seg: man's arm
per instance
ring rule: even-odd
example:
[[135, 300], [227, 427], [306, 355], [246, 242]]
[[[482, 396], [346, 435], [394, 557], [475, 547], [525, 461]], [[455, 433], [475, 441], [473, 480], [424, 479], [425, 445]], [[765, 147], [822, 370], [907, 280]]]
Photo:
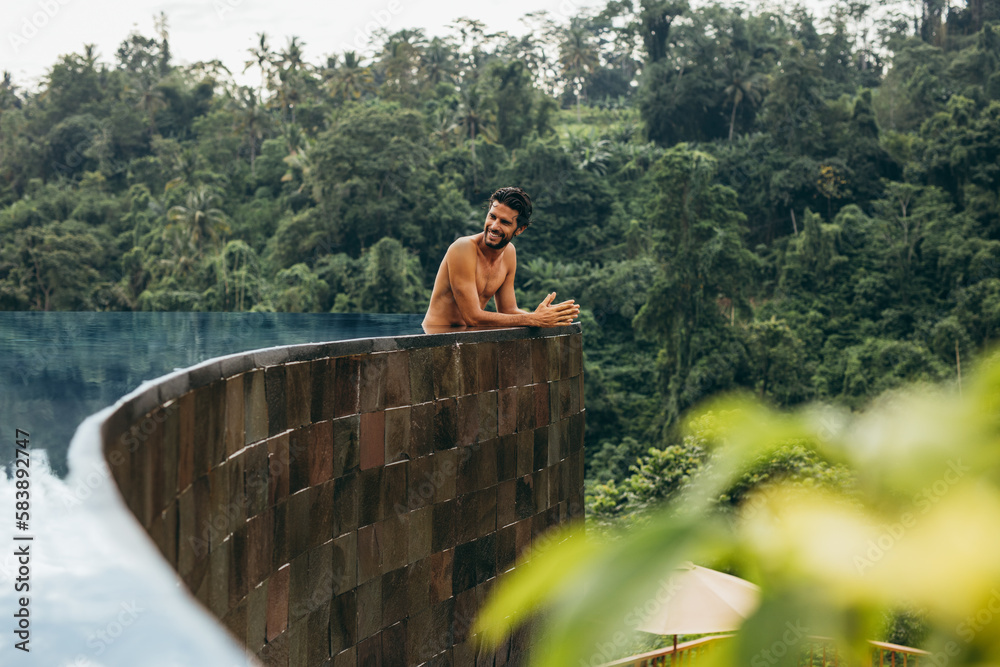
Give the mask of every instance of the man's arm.
[[[446, 254], [452, 293], [464, 320], [472, 326], [551, 326], [571, 323], [578, 309], [569, 302], [555, 306], [550, 305], [555, 294], [549, 295], [533, 313], [488, 312], [481, 307], [475, 281], [476, 253], [475, 246], [470, 242], [457, 242], [450, 247]], [[502, 309], [498, 301], [498, 310]]]

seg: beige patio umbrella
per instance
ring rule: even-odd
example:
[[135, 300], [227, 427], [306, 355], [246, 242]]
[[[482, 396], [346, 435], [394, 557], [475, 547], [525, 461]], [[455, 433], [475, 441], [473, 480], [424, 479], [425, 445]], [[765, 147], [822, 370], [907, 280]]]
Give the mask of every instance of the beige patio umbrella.
[[692, 634], [706, 634], [736, 630], [742, 623], [758, 606], [760, 591], [758, 586], [737, 577], [689, 563], [680, 566], [656, 597], [656, 605], [647, 605], [647, 612], [638, 629], [645, 632], [661, 635], [674, 635], [674, 648], [677, 644], [677, 635]]

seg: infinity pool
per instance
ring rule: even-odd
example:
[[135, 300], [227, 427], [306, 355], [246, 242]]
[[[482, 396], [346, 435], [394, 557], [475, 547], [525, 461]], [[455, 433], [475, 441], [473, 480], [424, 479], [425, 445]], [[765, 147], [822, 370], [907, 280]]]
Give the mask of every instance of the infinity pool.
[[[213, 357], [271, 346], [422, 333], [420, 315], [241, 313], [190, 313], [0, 312], [0, 427], [13, 432], [17, 427], [32, 434], [32, 447], [46, 450], [53, 473], [64, 478], [68, 472], [66, 455], [71, 436], [84, 418], [111, 404], [143, 382]], [[13, 439], [0, 432], [0, 465], [8, 466], [15, 453]]]
[[[68, 446], [73, 438], [97, 442], [100, 416], [94, 416], [145, 381], [216, 356], [279, 345], [422, 333], [419, 315], [338, 315], [191, 313], [24, 313], [0, 313], [0, 465], [7, 471], [0, 479], [0, 548], [0, 619], [0, 663], [52, 667], [159, 667], [208, 665], [222, 667], [256, 664], [181, 587], [178, 578], [122, 504], [102, 458], [90, 461]], [[30, 521], [30, 542], [14, 541], [15, 483], [9, 476], [16, 428], [31, 434]], [[13, 615], [23, 595], [30, 598], [30, 654], [17, 650]], [[30, 544], [30, 590], [14, 592], [20, 566], [14, 546]]]

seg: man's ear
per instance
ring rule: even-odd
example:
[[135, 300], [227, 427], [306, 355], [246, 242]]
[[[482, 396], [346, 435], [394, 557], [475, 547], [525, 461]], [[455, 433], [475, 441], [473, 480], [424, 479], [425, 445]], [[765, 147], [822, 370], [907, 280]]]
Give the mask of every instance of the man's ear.
[[528, 226], [519, 226], [515, 231], [514, 236], [517, 236], [521, 234], [527, 227]]

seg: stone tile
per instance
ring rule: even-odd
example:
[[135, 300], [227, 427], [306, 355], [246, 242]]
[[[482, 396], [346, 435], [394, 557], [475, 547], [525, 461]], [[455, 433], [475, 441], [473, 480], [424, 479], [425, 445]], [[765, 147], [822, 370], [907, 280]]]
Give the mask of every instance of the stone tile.
[[408, 359], [411, 402], [415, 404], [432, 401], [435, 397], [433, 353], [431, 348], [410, 350]]
[[[161, 443], [163, 468], [162, 475], [163, 486], [161, 499], [164, 507], [176, 500], [179, 489], [178, 482], [179, 447], [180, 427], [180, 413], [178, 404], [174, 402], [165, 411], [165, 418]], [[112, 471], [122, 490], [123, 495], [128, 492], [127, 487], [122, 487], [117, 470], [125, 465], [123, 461], [120, 465], [115, 465], [115, 456], [109, 451], [108, 458]], [[128, 448], [123, 445], [124, 453], [117, 450], [113, 454], [121, 454], [123, 459], [128, 452]]]
[[510, 434], [499, 439], [496, 448], [496, 468], [498, 481], [501, 481], [513, 479], [517, 472], [517, 451], [518, 435], [514, 434]]
[[429, 560], [430, 575], [429, 594], [429, 604], [436, 604], [453, 596], [453, 570], [455, 554], [455, 549], [448, 549], [432, 555]]
[[[310, 614], [321, 608], [328, 607], [335, 594], [338, 582], [335, 577], [333, 566], [333, 541], [331, 540], [312, 548], [307, 554], [308, 579], [312, 583], [308, 596], [301, 602]], [[324, 635], [328, 633], [324, 625]]]
[[268, 437], [268, 425], [269, 421], [265, 388], [265, 378], [263, 370], [254, 370], [243, 375], [244, 401], [244, 445], [263, 440]]
[[382, 656], [383, 664], [387, 666], [396, 665], [406, 665], [406, 625], [405, 621], [401, 621], [384, 629], [381, 634], [382, 642]]
[[247, 522], [246, 526], [247, 544], [247, 575], [248, 587], [252, 589], [265, 580], [270, 573], [273, 560], [273, 548], [272, 541], [274, 526], [272, 509], [254, 517]]
[[247, 629], [247, 608], [245, 600], [241, 600], [239, 604], [230, 609], [226, 615], [221, 619], [222, 623], [234, 638], [241, 643], [245, 640]]
[[407, 487], [407, 508], [411, 511], [424, 507], [434, 502], [434, 497], [436, 488], [434, 470], [434, 456], [422, 456], [409, 462]]
[[479, 488], [479, 473], [484, 455], [481, 447], [477, 445], [473, 447], [468, 447], [461, 449], [458, 458], [458, 468], [455, 476], [456, 486], [456, 495], [461, 496], [469, 493]]
[[559, 380], [548, 382], [549, 396], [550, 416], [549, 423], [555, 423], [561, 420], [562, 416], [559, 388]]
[[358, 540], [356, 531], [352, 531], [332, 540], [331, 545], [332, 563], [331, 567], [333, 576], [335, 595], [341, 595], [357, 586], [358, 578]]
[[412, 511], [408, 514], [407, 523], [408, 535], [407, 548], [407, 563], [413, 563], [429, 556], [431, 552], [433, 510], [429, 505]]
[[257, 656], [265, 667], [289, 667], [289, 637], [287, 633], [278, 636], [263, 647]]
[[313, 534], [313, 516], [318, 494], [318, 490], [314, 488], [307, 488], [290, 496], [287, 503], [285, 532], [289, 559], [294, 560], [308, 549]]
[[471, 625], [471, 620], [466, 620], [473, 618], [478, 607], [477, 602], [477, 593], [475, 588], [471, 588], [456, 595], [454, 599], [455, 618], [454, 629], [454, 641], [460, 645], [466, 642], [469, 637], [469, 629]]
[[547, 382], [531, 385], [534, 395], [534, 417], [535, 427], [540, 427], [547, 426], [550, 422], [549, 389]]
[[480, 538], [475, 541], [476, 564], [476, 584], [482, 584], [496, 575], [496, 538], [495, 534], [489, 534]]
[[207, 606], [212, 613], [220, 619], [229, 610], [229, 593], [228, 589], [229, 577], [230, 554], [229, 550], [230, 541], [226, 540], [213, 548], [209, 556], [210, 561], [211, 581]]
[[569, 392], [569, 401], [568, 414], [573, 415], [579, 413], [582, 408], [582, 374], [563, 381], [568, 384]]
[[267, 595], [267, 585], [260, 585], [250, 591], [247, 597], [247, 633], [245, 639], [245, 645], [250, 651], [257, 652], [262, 648], [266, 641]]
[[260, 442], [246, 448], [242, 458], [244, 466], [244, 490], [246, 505], [246, 517], [254, 516], [264, 511], [268, 505], [269, 472], [268, 467], [268, 448], [266, 442]]
[[342, 651], [349, 650], [357, 643], [358, 633], [358, 622], [357, 589], [352, 589], [334, 598], [331, 605], [330, 626], [330, 641], [331, 651], [336, 654]]
[[310, 457], [309, 452], [312, 447], [313, 431], [310, 427], [293, 430], [288, 433], [289, 443], [289, 493], [294, 494], [308, 487], [310, 475], [309, 470]]
[[366, 355], [359, 357], [360, 371], [359, 394], [360, 398], [360, 412], [364, 413], [384, 410], [386, 406], [385, 399], [386, 392], [387, 356], [386, 352]]
[[435, 449], [440, 450], [449, 449], [456, 446], [458, 435], [458, 425], [459, 421], [457, 400], [453, 398], [445, 398], [434, 402], [435, 413], [433, 422], [434, 426], [433, 442]]
[[546, 338], [535, 338], [530, 341], [530, 349], [532, 373], [532, 383], [546, 383], [548, 380], [548, 351], [546, 342]]
[[458, 497], [456, 501], [456, 509], [455, 542], [461, 544], [475, 539], [478, 523], [479, 506], [478, 505], [478, 496], [473, 493], [468, 493]]
[[360, 381], [359, 357], [338, 357], [333, 359], [334, 371], [334, 417], [343, 417], [360, 413], [359, 405], [360, 395], [359, 391]]
[[196, 447], [195, 476], [201, 475], [225, 460], [226, 387], [225, 382], [220, 380], [197, 390], [196, 395], [195, 437]]
[[241, 374], [225, 380], [225, 401], [226, 405], [225, 420], [225, 456], [228, 457], [233, 455], [246, 444], [245, 435], [244, 395], [243, 380], [245, 375]]
[[495, 485], [498, 481], [497, 462], [497, 455], [496, 450], [499, 445], [499, 439], [495, 438], [482, 442], [479, 446], [482, 453], [480, 464], [477, 473], [477, 484], [481, 488]]
[[339, 535], [356, 530], [359, 524], [360, 488], [358, 473], [350, 473], [334, 480], [334, 496], [333, 535]]
[[381, 633], [379, 633], [359, 642], [357, 649], [357, 658], [359, 667], [383, 667], [384, 664], [388, 667], [388, 663], [383, 662]]
[[532, 470], [536, 471], [549, 466], [549, 460], [548, 456], [549, 450], [549, 437], [547, 428], [535, 429], [532, 433], [533, 448], [532, 453]]
[[308, 619], [303, 617], [297, 620], [291, 620], [288, 634], [288, 639], [289, 663], [290, 667], [309, 664], [309, 652]]
[[435, 450], [434, 443], [434, 420], [436, 412], [435, 403], [429, 402], [410, 406], [410, 438], [408, 452], [409, 458], [412, 460], [430, 453]]
[[428, 637], [431, 648], [436, 653], [449, 649], [454, 644], [454, 599], [449, 599], [431, 606], [431, 625]]
[[384, 465], [385, 461], [385, 413], [380, 411], [363, 413], [360, 419], [360, 468], [364, 470]]
[[309, 544], [311, 548], [325, 542], [342, 533], [335, 531], [338, 519], [336, 515], [337, 509], [335, 504], [336, 492], [336, 484], [334, 480], [329, 480], [314, 489], [318, 489], [313, 510], [313, 530]]
[[565, 457], [564, 453], [560, 451], [560, 430], [557, 425], [551, 425], [545, 429], [547, 434], [548, 444], [548, 460], [550, 464], [563, 460]]
[[514, 525], [508, 525], [497, 530], [497, 570], [498, 574], [504, 573], [514, 567], [517, 555], [516, 542], [516, 529]]
[[387, 627], [405, 619], [408, 613], [408, 599], [406, 581], [407, 568], [403, 567], [387, 571], [382, 577], [382, 626]]
[[434, 502], [438, 503], [453, 499], [458, 494], [456, 485], [459, 455], [459, 449], [450, 449], [445, 451], [440, 451], [433, 455], [434, 469], [433, 473], [434, 495]]
[[383, 516], [387, 517], [404, 514], [408, 511], [407, 504], [408, 472], [409, 462], [405, 461], [395, 463], [384, 466], [382, 476], [382, 492], [381, 505], [383, 509]]
[[534, 434], [530, 431], [524, 431], [517, 434], [517, 443], [516, 476], [522, 476], [528, 474], [533, 471], [534, 457]]
[[517, 411], [516, 422], [518, 431], [530, 430], [535, 427], [535, 410], [534, 389], [529, 385], [525, 386], [521, 386], [517, 388]]
[[514, 524], [515, 532], [515, 542], [518, 558], [524, 557], [527, 551], [530, 547], [532, 534], [532, 520], [530, 517], [520, 520]]
[[332, 667], [357, 667], [358, 665], [357, 646], [352, 646], [352, 647], [334, 656], [332, 663]]
[[358, 475], [358, 514], [359, 526], [365, 526], [376, 522], [384, 518], [385, 512], [382, 503], [383, 494], [382, 489], [382, 480], [383, 468], [379, 467], [361, 471]]
[[517, 358], [519, 354], [518, 346], [523, 344], [519, 341], [502, 341], [497, 343], [498, 371], [498, 388], [516, 387], [518, 385], [517, 372]]
[[517, 429], [517, 423], [518, 391], [516, 387], [501, 389], [498, 393], [499, 397], [498, 404], [498, 435], [502, 436], [514, 433]]
[[568, 377], [574, 377], [583, 373], [583, 367], [582, 334], [573, 334], [568, 337], [566, 346], [569, 358]]
[[268, 505], [273, 506], [285, 500], [289, 494], [290, 483], [289, 434], [283, 434], [267, 440], [268, 460], [268, 479], [269, 483], [268, 498]]
[[312, 435], [308, 442], [309, 447], [308, 454], [308, 483], [312, 486], [321, 484], [333, 478], [334, 462], [333, 429], [332, 422], [326, 421], [313, 424], [310, 428]]
[[475, 541], [470, 541], [454, 547], [452, 587], [452, 594], [456, 596], [476, 586], [476, 564], [477, 558]]
[[456, 503], [453, 499], [447, 502], [437, 503], [432, 507], [432, 541], [431, 552], [437, 552], [449, 548], [455, 544], [455, 513]]
[[497, 487], [497, 523], [499, 527], [504, 527], [514, 523], [517, 518], [515, 502], [515, 492], [516, 484], [513, 479], [500, 482]]
[[330, 663], [330, 634], [329, 629], [331, 608], [329, 604], [324, 604], [310, 613], [306, 620], [307, 636], [307, 662], [303, 664], [314, 665], [325, 665]]
[[386, 409], [411, 405], [411, 390], [409, 364], [410, 351], [396, 351], [386, 353], [385, 388], [385, 405]]
[[363, 584], [382, 574], [382, 552], [376, 529], [376, 523], [358, 529], [357, 534], [358, 538], [358, 584]]
[[479, 401], [477, 395], [467, 395], [456, 398], [457, 421], [456, 444], [460, 446], [470, 445], [479, 439]]
[[382, 626], [382, 577], [376, 577], [367, 582], [359, 584], [357, 588], [358, 638], [363, 639], [378, 633]]
[[548, 381], [551, 383], [561, 378], [560, 371], [560, 362], [564, 336], [553, 336], [545, 339], [546, 341], [548, 369], [547, 368]]
[[496, 530], [497, 526], [498, 506], [498, 491], [497, 486], [491, 486], [475, 492], [476, 500], [475, 505], [477, 512], [477, 525], [475, 533], [476, 537], [481, 537]]
[[477, 356], [478, 360], [478, 382], [477, 393], [492, 391], [499, 389], [498, 375], [498, 360], [497, 343], [493, 342], [483, 342], [476, 345]]
[[543, 469], [533, 473], [533, 500], [535, 513], [540, 512], [548, 508], [548, 500], [549, 496], [548, 489], [548, 469]]
[[286, 375], [287, 407], [286, 420], [288, 428], [296, 428], [311, 423], [312, 389], [312, 381], [311, 374], [312, 362], [296, 362], [285, 365]]
[[473, 344], [466, 343], [458, 345], [459, 384], [459, 395], [477, 394], [479, 382], [478, 377], [479, 366], [478, 349], [479, 344]]
[[358, 468], [360, 464], [360, 417], [356, 415], [336, 419], [332, 422], [333, 428], [333, 477], [337, 478]]
[[[431, 557], [426, 557], [407, 566], [406, 583], [408, 600], [407, 602], [408, 614], [411, 618], [418, 612], [429, 606], [431, 597], [430, 586], [432, 562]], [[450, 588], [450, 574], [448, 580]]]
[[309, 395], [310, 411], [310, 422], [330, 421], [335, 417], [334, 410], [334, 388], [335, 372], [332, 358], [323, 358], [311, 361], [309, 371], [311, 390]]
[[265, 397], [267, 405], [268, 425], [268, 436], [272, 436], [287, 429], [287, 396], [285, 367], [282, 365], [269, 367], [264, 370], [265, 390]]
[[430, 635], [433, 631], [433, 619], [434, 613], [432, 608], [429, 606], [414, 614], [411, 615], [407, 623], [406, 665], [422, 665], [435, 654], [434, 638]]
[[194, 480], [194, 451], [195, 447], [194, 436], [194, 423], [195, 415], [194, 392], [189, 392], [179, 397], [177, 402], [179, 417], [178, 452], [178, 489], [182, 491], [188, 487]]
[[515, 480], [515, 510], [518, 520], [528, 519], [535, 514], [536, 509], [534, 505], [534, 481], [531, 475], [526, 475]]
[[495, 391], [478, 394], [479, 425], [478, 423], [479, 435], [479, 440], [487, 440], [497, 437], [499, 424], [499, 392]]
[[267, 594], [266, 634], [268, 643], [273, 641], [277, 636], [286, 631], [288, 624], [288, 596], [290, 567], [286, 565], [277, 571], [268, 579]]
[[411, 423], [410, 406], [385, 410], [385, 458], [386, 464], [404, 460], [409, 458], [410, 444], [410, 431]]
[[287, 528], [288, 520], [288, 504], [287, 501], [276, 504], [273, 510], [274, 531], [272, 539], [273, 543], [272, 572], [289, 563], [288, 532]]
[[230, 541], [230, 556], [228, 569], [229, 575], [228, 583], [229, 605], [231, 610], [248, 594], [246, 536], [245, 529], [241, 526], [233, 531]]
[[455, 397], [461, 395], [461, 387], [458, 344], [451, 344], [432, 348], [432, 366], [434, 398], [438, 399]]
[[289, 578], [289, 625], [294, 626], [309, 613], [308, 599], [313, 589], [313, 583], [309, 576], [309, 552], [304, 552], [298, 556], [291, 559], [289, 567], [290, 571]]

